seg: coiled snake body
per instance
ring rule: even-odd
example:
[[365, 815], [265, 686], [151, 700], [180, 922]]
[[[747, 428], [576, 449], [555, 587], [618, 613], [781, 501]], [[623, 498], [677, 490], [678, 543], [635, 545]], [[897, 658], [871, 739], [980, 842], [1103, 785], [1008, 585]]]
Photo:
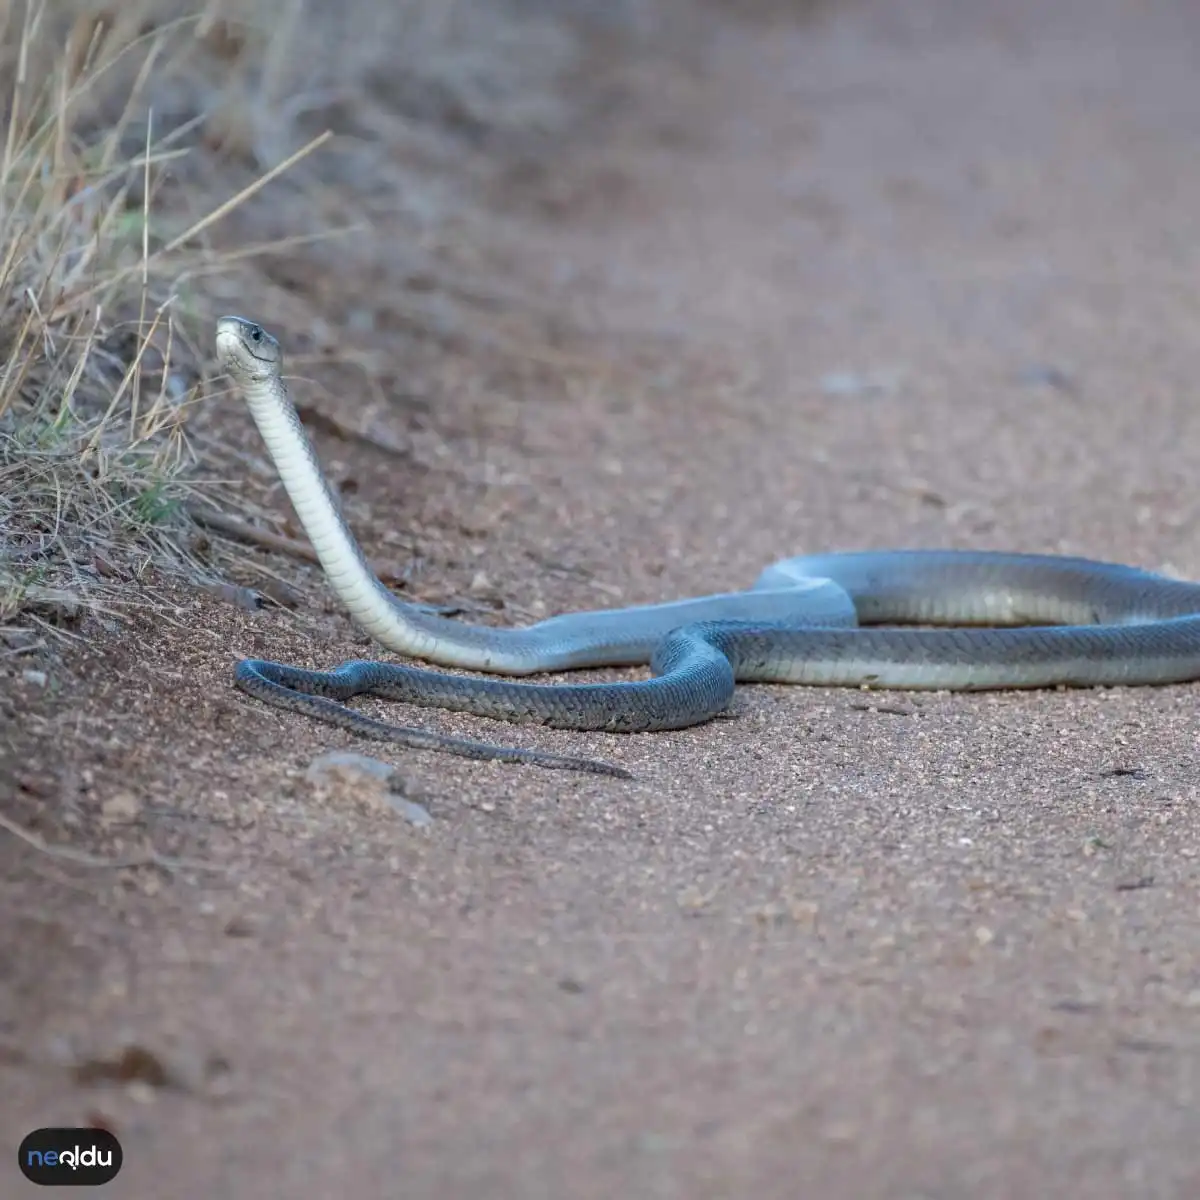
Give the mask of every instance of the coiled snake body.
[[[459, 623], [397, 599], [375, 577], [339, 511], [281, 377], [282, 355], [277, 341], [255, 323], [233, 316], [219, 320], [216, 339], [220, 360], [244, 396], [290, 499], [335, 593], [360, 627], [388, 649], [435, 663], [511, 676], [603, 665], [651, 664], [653, 678], [631, 682], [543, 685], [450, 675], [386, 662], [351, 662], [326, 673], [251, 658], [237, 664], [236, 681], [242, 689], [276, 706], [297, 710], [370, 737], [457, 754], [625, 776], [623, 769], [593, 760], [473, 742], [378, 721], [340, 703], [359, 693], [565, 729], [625, 732], [677, 729], [702, 722], [726, 709], [737, 681], [952, 690], [1172, 683], [1200, 678], [1200, 586], [1126, 566], [1076, 558], [965, 551], [880, 551], [806, 556], [777, 562], [748, 590], [660, 604], [562, 615], [525, 628], [505, 629]], [[878, 624], [958, 627], [954, 628], [863, 628]]]

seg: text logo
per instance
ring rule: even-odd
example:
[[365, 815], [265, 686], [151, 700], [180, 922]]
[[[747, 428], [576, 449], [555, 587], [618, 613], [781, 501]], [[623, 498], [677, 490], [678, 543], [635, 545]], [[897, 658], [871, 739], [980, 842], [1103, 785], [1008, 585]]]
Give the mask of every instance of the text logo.
[[18, 1153], [19, 1167], [27, 1179], [40, 1185], [93, 1186], [108, 1183], [119, 1173], [123, 1159], [123, 1152], [117, 1138], [109, 1131], [97, 1128], [42, 1128], [29, 1133], [21, 1143]]

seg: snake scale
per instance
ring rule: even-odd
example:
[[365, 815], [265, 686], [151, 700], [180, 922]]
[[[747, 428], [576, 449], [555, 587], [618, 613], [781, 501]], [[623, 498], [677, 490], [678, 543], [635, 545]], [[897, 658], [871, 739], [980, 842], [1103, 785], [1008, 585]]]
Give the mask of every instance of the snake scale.
[[375, 738], [464, 756], [629, 777], [621, 767], [589, 759], [470, 741], [376, 720], [342, 703], [362, 694], [571, 730], [630, 732], [676, 729], [707, 721], [728, 707], [737, 681], [883, 688], [964, 690], [1171, 683], [1200, 679], [1200, 586], [1124, 565], [1075, 558], [994, 552], [898, 550], [820, 554], [783, 560], [767, 568], [750, 589], [668, 603], [561, 615], [523, 628], [495, 628], [458, 622], [397, 598], [375, 577], [339, 509], [283, 381], [281, 346], [259, 324], [230, 315], [218, 321], [216, 340], [220, 363], [239, 388], [331, 587], [358, 626], [391, 651], [430, 662], [510, 677], [588, 667], [649, 664], [653, 678], [628, 682], [548, 685], [450, 675], [393, 663], [355, 660], [331, 671], [311, 671], [257, 659], [241, 660], [234, 671], [238, 687], [263, 700]]

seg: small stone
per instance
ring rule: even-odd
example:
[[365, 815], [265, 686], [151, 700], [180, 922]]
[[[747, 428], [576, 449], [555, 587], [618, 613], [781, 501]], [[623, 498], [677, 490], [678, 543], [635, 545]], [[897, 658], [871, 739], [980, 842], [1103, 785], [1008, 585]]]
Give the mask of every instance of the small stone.
[[346, 323], [348, 328], [357, 333], [369, 333], [374, 331], [376, 327], [376, 314], [372, 309], [359, 306], [348, 309]]
[[257, 592], [249, 588], [221, 581], [203, 584], [203, 589], [218, 599], [247, 611], [257, 611], [264, 606], [263, 597]]
[[130, 1099], [139, 1104], [144, 1105], [152, 1104], [156, 1099], [155, 1089], [149, 1084], [140, 1080], [134, 1080], [126, 1085], [126, 1092]]
[[1018, 382], [1026, 386], [1039, 386], [1066, 393], [1073, 393], [1076, 389], [1074, 381], [1065, 370], [1053, 364], [1043, 363], [1032, 363], [1021, 368], [1017, 374]]
[[225, 935], [232, 938], [250, 938], [255, 936], [256, 928], [252, 920], [244, 914], [236, 913], [229, 917], [223, 928]]
[[309, 781], [315, 783], [324, 783], [334, 779], [344, 779], [357, 782], [376, 781], [388, 782], [395, 773], [395, 767], [380, 760], [359, 753], [346, 751], [332, 751], [321, 755], [311, 761], [305, 773]]
[[24, 682], [32, 686], [41, 688], [47, 685], [48, 679], [47, 674], [43, 671], [32, 669], [24, 669], [22, 673], [21, 677]]
[[825, 373], [818, 382], [823, 395], [833, 398], [854, 398], [866, 396], [885, 396], [896, 392], [900, 382], [900, 372], [895, 370], [883, 370], [867, 372], [842, 370]]
[[432, 824], [433, 818], [423, 806], [407, 798], [407, 783], [392, 765], [369, 756], [347, 751], [331, 751], [312, 760], [305, 775], [318, 792], [333, 800], [362, 804], [374, 809], [387, 809], [400, 815], [418, 828]]
[[431, 814], [419, 803], [397, 796], [390, 796], [389, 800], [394, 810], [416, 827], [421, 828], [431, 825], [433, 821]]

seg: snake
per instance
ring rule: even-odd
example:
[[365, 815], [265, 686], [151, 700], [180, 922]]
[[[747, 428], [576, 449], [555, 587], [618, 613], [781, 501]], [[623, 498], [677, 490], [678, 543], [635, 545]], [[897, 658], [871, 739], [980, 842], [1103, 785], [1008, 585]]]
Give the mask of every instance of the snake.
[[[228, 315], [217, 322], [217, 357], [245, 402], [329, 585], [355, 623], [383, 647], [409, 658], [500, 678], [453, 674], [400, 663], [356, 660], [324, 672], [258, 659], [236, 663], [235, 685], [271, 705], [303, 713], [367, 737], [464, 756], [627, 777], [625, 768], [598, 760], [478, 742], [380, 721], [344, 703], [360, 694], [566, 730], [630, 733], [683, 729], [712, 719], [727, 710], [738, 682], [890, 689], [963, 691], [1182, 683], [1200, 679], [1200, 584], [1117, 563], [1068, 556], [959, 549], [852, 550], [794, 557], [771, 564], [748, 589], [662, 603], [561, 614], [522, 628], [465, 623], [396, 596], [374, 574], [327, 481], [284, 381], [282, 347], [259, 323]], [[650, 678], [592, 683], [528, 683], [518, 677], [593, 667], [648, 665]]]

